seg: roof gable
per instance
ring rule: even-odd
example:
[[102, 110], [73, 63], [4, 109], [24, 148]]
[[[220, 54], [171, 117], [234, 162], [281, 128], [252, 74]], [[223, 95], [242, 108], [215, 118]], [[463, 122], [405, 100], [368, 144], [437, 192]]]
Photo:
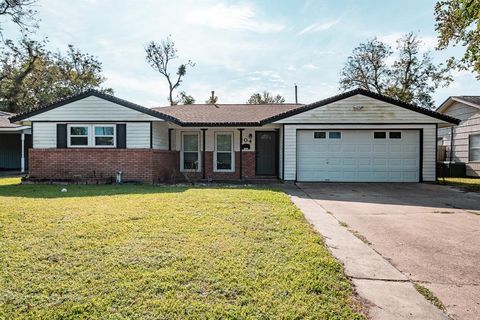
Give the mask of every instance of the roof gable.
[[[147, 115], [164, 120], [175, 122], [177, 119], [172, 119], [168, 116], [156, 111], [122, 99], [118, 98], [114, 96], [102, 93], [96, 90], [89, 90], [82, 93], [65, 98], [54, 103], [36, 108], [30, 111], [24, 112], [10, 117], [10, 122], [16, 122], [31, 118], [49, 111], [51, 111], [63, 106], [65, 106], [91, 97], [95, 97], [129, 109], [134, 110]], [[63, 120], [69, 120], [68, 118]]]
[[[362, 89], [357, 89], [350, 91], [319, 101], [273, 117], [265, 121], [270, 122], [283, 122], [283, 120], [308, 111], [321, 107], [327, 106], [340, 101], [346, 99], [359, 95], [367, 97], [394, 106], [398, 107], [418, 113], [446, 122], [454, 124], [458, 124], [459, 120], [449, 116], [421, 107], [410, 104]], [[341, 120], [337, 122], [342, 122]]]
[[437, 112], [444, 113], [456, 102], [462, 103], [469, 106], [479, 109], [480, 109], [480, 96], [452, 96], [446, 99], [436, 110]]

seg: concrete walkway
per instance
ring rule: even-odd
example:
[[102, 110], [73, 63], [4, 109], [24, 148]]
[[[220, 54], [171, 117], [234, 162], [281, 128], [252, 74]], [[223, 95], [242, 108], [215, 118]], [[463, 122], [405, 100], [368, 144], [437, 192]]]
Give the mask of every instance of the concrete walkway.
[[306, 218], [313, 226], [315, 230], [324, 236], [326, 245], [335, 257], [344, 264], [346, 275], [351, 278], [360, 297], [369, 302], [369, 318], [374, 319], [449, 319], [444, 313], [434, 306], [418, 293], [408, 278], [399, 271], [380, 255], [356, 237], [344, 227], [341, 226], [336, 218], [328, 213], [318, 204], [300, 189], [293, 185], [289, 185], [284, 187], [293, 202], [304, 214]]

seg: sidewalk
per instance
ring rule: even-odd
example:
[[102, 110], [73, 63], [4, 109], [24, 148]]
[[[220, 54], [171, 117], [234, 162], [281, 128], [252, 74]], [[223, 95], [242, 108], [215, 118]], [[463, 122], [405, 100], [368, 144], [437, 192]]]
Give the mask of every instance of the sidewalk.
[[289, 185], [284, 188], [293, 202], [304, 214], [306, 218], [325, 239], [325, 243], [334, 256], [343, 263], [346, 275], [352, 280], [360, 297], [369, 301], [368, 309], [370, 319], [426, 319], [449, 319], [444, 313], [434, 306], [418, 293], [409, 279], [394, 267], [390, 263], [346, 229], [340, 225], [336, 219], [300, 189], [293, 185]]

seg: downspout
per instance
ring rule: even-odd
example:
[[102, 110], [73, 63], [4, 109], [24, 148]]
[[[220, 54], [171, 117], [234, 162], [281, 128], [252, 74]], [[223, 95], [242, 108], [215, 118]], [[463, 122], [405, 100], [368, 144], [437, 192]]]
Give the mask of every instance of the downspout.
[[203, 133], [202, 136], [202, 179], [205, 180], [206, 178], [206, 174], [205, 169], [206, 167], [205, 162], [205, 158], [206, 140], [206, 133], [207, 129], [201, 129]]
[[22, 131], [21, 136], [21, 173], [24, 173], [25, 171], [25, 135], [24, 131]]
[[449, 162], [449, 163], [451, 167], [453, 156], [453, 150], [454, 144], [453, 140], [454, 130], [454, 126], [451, 127], [451, 131], [450, 148], [450, 154], [449, 159], [450, 157]]
[[243, 178], [243, 163], [242, 165], [243, 157], [243, 149], [242, 145], [243, 141], [243, 133], [244, 129], [238, 129], [240, 134], [240, 138], [239, 142], [240, 142], [239, 148], [240, 146], [239, 157], [239, 179], [242, 180]]

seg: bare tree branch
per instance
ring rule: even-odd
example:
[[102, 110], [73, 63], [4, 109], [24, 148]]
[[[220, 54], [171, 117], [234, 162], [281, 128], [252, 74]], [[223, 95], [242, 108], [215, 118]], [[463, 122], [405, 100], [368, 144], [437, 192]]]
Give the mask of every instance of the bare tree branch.
[[151, 67], [165, 77], [168, 83], [169, 89], [169, 95], [168, 99], [171, 105], [174, 105], [178, 103], [173, 97], [173, 91], [179, 87], [185, 75], [186, 75], [187, 67], [194, 67], [196, 64], [189, 60], [186, 64], [180, 64], [177, 70], [175, 79], [173, 79], [169, 71], [169, 63], [173, 60], [178, 58], [175, 44], [169, 36], [167, 39], [163, 40], [159, 43], [152, 41], [148, 43], [145, 49], [147, 61]]

